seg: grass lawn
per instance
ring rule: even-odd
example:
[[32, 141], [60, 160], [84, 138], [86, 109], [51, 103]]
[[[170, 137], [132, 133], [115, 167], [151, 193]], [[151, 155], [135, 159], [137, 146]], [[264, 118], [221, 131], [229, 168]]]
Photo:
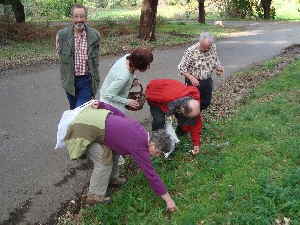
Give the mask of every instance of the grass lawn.
[[281, 20], [300, 20], [300, 11], [299, 13], [300, 7], [300, 2], [295, 0], [287, 2], [280, 0], [275, 0], [273, 4], [276, 9], [276, 19]]
[[[216, 35], [218, 38], [235, 31], [235, 29], [227, 28], [211, 25], [205, 25], [194, 22], [189, 23], [177, 22], [162, 22], [157, 25], [157, 40], [153, 42], [147, 42], [137, 39], [138, 24], [119, 24], [111, 23], [105, 24], [101, 23], [92, 25], [99, 30], [102, 36], [101, 51], [101, 55], [109, 55], [122, 53], [139, 46], [158, 47], [174, 46], [175, 45], [187, 43], [195, 40], [195, 36], [204, 31], [209, 31]], [[16, 65], [27, 65], [43, 61], [53, 61], [57, 59], [55, 52], [55, 42], [54, 40], [57, 28], [53, 27], [49, 28], [43, 28], [39, 27], [37, 32], [33, 31], [36, 36], [41, 35], [42, 38], [29, 41], [11, 41], [0, 49], [0, 68], [5, 69], [14, 67]], [[33, 25], [28, 25], [29, 27], [26, 31], [26, 37], [32, 36], [29, 29], [35, 29]]]
[[[168, 187], [177, 204], [179, 211], [170, 216], [164, 212], [165, 208], [164, 202], [153, 194], [142, 174], [130, 178], [128, 183], [119, 191], [113, 194], [113, 204], [106, 206], [97, 206], [83, 210], [82, 224], [87, 225], [103, 224], [108, 225], [159, 225], [163, 224], [182, 225], [198, 225], [202, 224], [213, 225], [221, 224], [248, 225], [268, 225], [275, 224], [275, 220], [291, 219], [290, 224], [296, 225], [300, 224], [300, 99], [300, 60], [289, 65], [286, 69], [273, 79], [265, 82], [253, 91], [251, 95], [239, 109], [236, 115], [225, 121], [210, 122], [204, 132], [203, 148], [206, 154], [202, 154], [194, 158], [187, 153], [190, 148], [190, 143], [184, 138], [179, 149], [172, 161], [156, 160], [154, 162], [156, 168]], [[223, 143], [229, 143], [226, 145], [218, 145]], [[272, 63], [265, 66], [273, 66]]]
[[[104, 9], [92, 10], [90, 17], [93, 20], [105, 20], [109, 19], [118, 20], [131, 19], [138, 20], [141, 12], [141, 8], [137, 8], [129, 9], [124, 8], [120, 9]], [[160, 17], [167, 19], [187, 19], [185, 11], [182, 6], [166, 6], [162, 7], [158, 7], [157, 16]]]

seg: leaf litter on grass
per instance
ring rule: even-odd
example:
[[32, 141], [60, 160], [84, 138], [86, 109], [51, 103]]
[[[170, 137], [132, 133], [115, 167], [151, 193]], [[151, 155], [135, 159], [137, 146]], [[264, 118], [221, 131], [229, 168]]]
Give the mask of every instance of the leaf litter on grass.
[[[205, 121], [216, 121], [230, 118], [241, 104], [245, 103], [245, 102], [252, 92], [254, 88], [266, 80], [270, 79], [283, 70], [283, 68], [297, 59], [300, 55], [300, 45], [293, 45], [283, 50], [281, 54], [275, 58], [275, 65], [271, 66], [267, 63], [258, 65], [256, 65], [254, 70], [243, 72], [241, 74], [233, 75], [222, 84], [214, 93], [212, 105], [203, 113], [203, 117]], [[270, 96], [264, 98], [272, 98]]]

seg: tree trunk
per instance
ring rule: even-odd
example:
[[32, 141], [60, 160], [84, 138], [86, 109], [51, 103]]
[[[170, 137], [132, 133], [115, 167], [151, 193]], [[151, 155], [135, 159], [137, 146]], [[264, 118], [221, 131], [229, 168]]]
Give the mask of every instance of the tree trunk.
[[25, 21], [25, 16], [24, 7], [20, 0], [0, 0], [0, 4], [9, 5], [11, 5], [14, 13], [15, 18], [17, 23], [24, 23]]
[[261, 3], [264, 13], [264, 19], [270, 19], [271, 17], [270, 13], [271, 9], [271, 6], [272, 0], [262, 0]]
[[15, 0], [14, 2], [13, 0], [12, 7], [15, 17], [17, 23], [24, 23], [25, 21], [25, 16], [24, 7], [22, 3], [21, 4], [20, 0]]
[[139, 32], [138, 38], [145, 40], [153, 41], [156, 39], [155, 34], [156, 16], [157, 12], [158, 0], [143, 0], [141, 11], [140, 21]]
[[198, 0], [198, 22], [201, 23], [205, 24], [205, 6], [204, 4], [205, 0]]

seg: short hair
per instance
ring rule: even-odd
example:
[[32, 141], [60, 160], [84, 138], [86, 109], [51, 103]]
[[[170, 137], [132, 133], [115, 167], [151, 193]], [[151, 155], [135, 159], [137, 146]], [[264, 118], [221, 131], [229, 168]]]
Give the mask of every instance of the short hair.
[[214, 43], [214, 39], [213, 35], [212, 35], [208, 32], [204, 32], [200, 34], [199, 39], [200, 42], [204, 40], [208, 40], [210, 44], [213, 44]]
[[172, 142], [169, 134], [167, 134], [165, 129], [158, 129], [160, 130], [152, 131], [152, 132], [150, 136], [150, 142], [154, 143], [156, 147], [157, 148], [162, 152], [166, 153], [170, 151], [171, 149]]
[[190, 103], [192, 99], [189, 99], [183, 106], [183, 114], [186, 116], [192, 112], [193, 111], [191, 105], [190, 107]]
[[153, 61], [153, 55], [151, 49], [147, 48], [137, 48], [132, 51], [132, 53], [126, 58], [129, 60], [129, 64], [131, 68], [135, 68], [141, 71], [146, 71], [148, 67]]
[[71, 9], [71, 15], [73, 16], [74, 11], [77, 7], [78, 8], [84, 9], [86, 18], [88, 14], [88, 11], [86, 7], [81, 4], [74, 4]]

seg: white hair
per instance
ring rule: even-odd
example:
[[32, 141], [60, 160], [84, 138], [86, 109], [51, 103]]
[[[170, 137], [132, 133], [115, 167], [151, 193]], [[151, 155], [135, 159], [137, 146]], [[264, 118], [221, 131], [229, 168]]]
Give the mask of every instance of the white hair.
[[209, 44], [213, 44], [214, 43], [214, 39], [213, 35], [212, 35], [208, 32], [204, 32], [200, 34], [199, 39], [200, 42], [204, 40], [208, 40]]

